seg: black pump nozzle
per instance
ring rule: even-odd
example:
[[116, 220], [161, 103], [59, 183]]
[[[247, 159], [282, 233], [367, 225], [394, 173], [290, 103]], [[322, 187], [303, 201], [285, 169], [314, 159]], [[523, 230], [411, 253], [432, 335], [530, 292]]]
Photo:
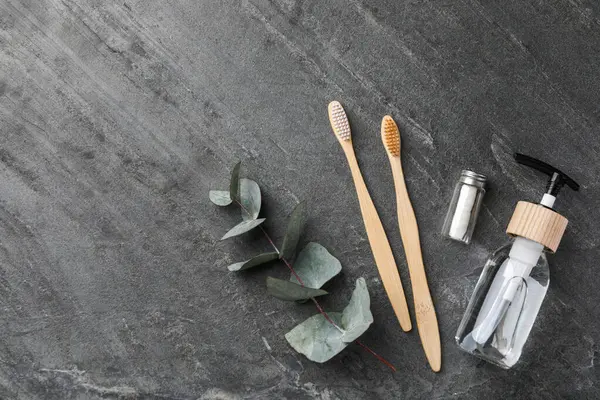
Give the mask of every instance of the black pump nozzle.
[[579, 190], [580, 185], [564, 173], [556, 168], [546, 163], [532, 157], [518, 153], [515, 153], [515, 160], [519, 163], [531, 167], [550, 176], [546, 189], [546, 193], [556, 197], [556, 196], [560, 190], [565, 184], [575, 191]]

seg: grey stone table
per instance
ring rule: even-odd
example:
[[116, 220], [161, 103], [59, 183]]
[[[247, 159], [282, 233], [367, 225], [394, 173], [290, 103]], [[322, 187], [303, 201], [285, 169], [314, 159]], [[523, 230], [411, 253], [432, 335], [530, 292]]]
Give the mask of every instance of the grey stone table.
[[[473, 399], [518, 398], [523, 399], [598, 398], [599, 302], [600, 145], [598, 139], [600, 115], [600, 6], [594, 0], [504, 1], [283, 0], [185, 1], [0, 0], [0, 399]], [[517, 200], [538, 201], [546, 179], [513, 163], [514, 150], [539, 157], [564, 169], [583, 185], [579, 194], [564, 189], [557, 207], [571, 222], [558, 254], [551, 257], [552, 285], [521, 362], [511, 372], [495, 368], [457, 350], [453, 337], [487, 253], [506, 241], [504, 229]], [[310, 217], [301, 242], [319, 241], [343, 262], [343, 274], [335, 279], [323, 304], [329, 310], [341, 309], [349, 299], [355, 279], [364, 276], [370, 289], [375, 322], [361, 340], [398, 367], [396, 374], [355, 344], [326, 364], [315, 364], [292, 350], [282, 335], [316, 310], [312, 304], [294, 305], [266, 296], [265, 276], [287, 277], [286, 268], [277, 264], [244, 274], [229, 273], [225, 267], [269, 246], [258, 232], [221, 243], [220, 236], [238, 221], [238, 213], [213, 206], [208, 200], [208, 189], [226, 187], [230, 167], [243, 159], [244, 175], [259, 181], [263, 190], [265, 225], [277, 242], [282, 240], [287, 215], [299, 200], [309, 201]], [[374, 268], [346, 161], [328, 125], [326, 103], [338, 98], [348, 108], [358, 159], [391, 241], [410, 300], [409, 278], [396, 220], [390, 170], [378, 136], [380, 117], [390, 113], [400, 122], [405, 173], [420, 226], [425, 262], [438, 313], [443, 345], [443, 368], [437, 375], [428, 369], [416, 332], [402, 333]], [[439, 231], [455, 178], [466, 166], [489, 176], [491, 184], [472, 245], [467, 247], [441, 239]]]

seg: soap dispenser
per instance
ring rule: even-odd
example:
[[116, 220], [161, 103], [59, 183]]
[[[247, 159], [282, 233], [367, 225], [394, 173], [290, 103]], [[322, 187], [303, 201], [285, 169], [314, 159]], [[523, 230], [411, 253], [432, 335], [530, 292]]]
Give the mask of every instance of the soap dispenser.
[[553, 210], [556, 197], [561, 188], [566, 185], [575, 191], [579, 190], [579, 185], [565, 174], [557, 169], [537, 159], [517, 153], [514, 157], [518, 163], [531, 167], [550, 176], [546, 191], [539, 204], [522, 201], [518, 202], [506, 231], [512, 238], [510, 242], [491, 254], [486, 263], [468, 305], [455, 337], [460, 348], [487, 361], [506, 369], [512, 367], [519, 359], [547, 291], [549, 280], [549, 269], [545, 252], [555, 253], [568, 223], [567, 219]]

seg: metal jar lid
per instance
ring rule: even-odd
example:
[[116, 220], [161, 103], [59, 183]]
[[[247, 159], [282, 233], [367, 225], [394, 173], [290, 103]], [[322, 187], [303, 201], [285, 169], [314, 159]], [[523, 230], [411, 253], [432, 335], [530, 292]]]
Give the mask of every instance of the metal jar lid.
[[461, 175], [459, 181], [466, 184], [484, 189], [487, 179], [486, 175], [479, 174], [469, 170], [462, 170]]

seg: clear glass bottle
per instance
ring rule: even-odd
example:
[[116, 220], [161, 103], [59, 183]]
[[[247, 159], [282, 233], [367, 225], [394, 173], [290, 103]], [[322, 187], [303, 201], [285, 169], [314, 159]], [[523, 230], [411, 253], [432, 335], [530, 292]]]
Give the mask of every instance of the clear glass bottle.
[[[457, 343], [461, 349], [503, 368], [510, 368], [519, 360], [525, 343], [533, 326], [547, 291], [549, 283], [549, 267], [545, 253], [542, 253], [528, 276], [523, 277], [518, 274], [506, 277], [510, 251], [513, 245], [512, 241], [499, 249], [488, 258], [455, 337]], [[505, 299], [507, 292], [513, 292], [511, 302]], [[483, 325], [485, 317], [489, 318], [486, 333]], [[499, 318], [490, 315], [495, 309]]]
[[567, 225], [567, 219], [553, 210], [557, 194], [565, 184], [574, 190], [579, 190], [579, 185], [565, 174], [553, 167], [534, 158], [517, 154], [516, 161], [550, 175], [546, 190], [539, 204], [522, 201], [518, 202], [506, 231], [513, 238], [511, 242], [490, 255], [485, 265], [458, 329], [455, 339], [460, 348], [485, 360], [504, 368], [510, 368], [518, 361], [536, 319], [549, 285], [549, 269], [545, 252], [556, 252]]
[[463, 170], [455, 187], [452, 199], [447, 212], [442, 230], [442, 235], [455, 240], [468, 244], [470, 243], [485, 192], [486, 176], [467, 170]]

